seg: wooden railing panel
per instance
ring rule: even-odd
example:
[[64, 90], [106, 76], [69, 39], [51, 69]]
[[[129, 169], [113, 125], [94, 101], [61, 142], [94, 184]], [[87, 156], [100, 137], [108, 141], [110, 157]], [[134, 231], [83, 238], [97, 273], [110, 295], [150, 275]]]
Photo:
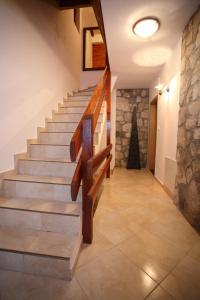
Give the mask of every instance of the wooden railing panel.
[[[107, 124], [106, 122], [107, 130], [107, 145], [109, 145], [111, 141], [111, 73], [109, 69], [107, 73], [106, 88], [106, 96], [107, 114]], [[110, 178], [110, 165], [109, 168], [107, 170], [107, 178]]]
[[90, 203], [87, 199], [87, 195], [93, 183], [93, 178], [92, 174], [89, 169], [88, 171], [87, 165], [87, 161], [93, 156], [93, 115], [86, 115], [83, 120], [83, 124], [82, 137], [83, 138], [82, 153], [81, 160], [82, 158], [82, 200], [83, 220], [82, 225], [83, 241], [86, 243], [90, 243], [88, 236], [89, 237], [92, 233], [91, 234], [91, 230], [92, 223], [91, 225], [92, 211], [92, 203]]
[[80, 158], [76, 167], [76, 169], [74, 175], [72, 179], [71, 188], [71, 195], [72, 201], [76, 201], [79, 190], [81, 184], [82, 176], [82, 163], [81, 158]]
[[82, 118], [74, 134], [73, 135], [73, 136], [70, 143], [70, 156], [72, 161], [76, 161], [76, 159], [78, 155], [79, 151], [81, 147], [82, 141]]
[[106, 157], [110, 155], [110, 152], [112, 148], [112, 145], [111, 144], [109, 145], [103, 150], [99, 153], [92, 157], [92, 158], [88, 160], [87, 164], [87, 168], [90, 169], [92, 173], [94, 173], [102, 163]]
[[104, 166], [102, 168], [94, 181], [94, 183], [88, 193], [88, 201], [94, 203], [98, 194], [99, 189], [106, 174], [110, 164], [112, 157], [112, 155], [111, 154], [104, 164]]

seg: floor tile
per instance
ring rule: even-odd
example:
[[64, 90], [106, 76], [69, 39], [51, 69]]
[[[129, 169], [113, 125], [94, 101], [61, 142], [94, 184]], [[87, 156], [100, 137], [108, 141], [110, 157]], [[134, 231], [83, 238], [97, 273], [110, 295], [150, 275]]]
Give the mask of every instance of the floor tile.
[[88, 300], [88, 298], [80, 287], [75, 278], [70, 282], [48, 278], [19, 273], [18, 272], [2, 271], [0, 269], [0, 290], [1, 300], [63, 300]]
[[173, 271], [161, 284], [161, 286], [178, 300], [199, 300], [200, 298], [200, 263], [193, 259], [188, 256], [184, 258], [184, 259]]
[[176, 300], [173, 297], [162, 288], [159, 286], [144, 300]]
[[79, 258], [77, 264], [77, 268], [105, 254], [103, 253], [105, 252], [115, 246], [102, 235], [99, 233], [95, 231], [94, 236], [93, 243], [88, 245], [89, 244], [83, 244], [81, 249]]
[[100, 258], [80, 268], [76, 272], [76, 277], [81, 286], [84, 290], [90, 300], [101, 300], [105, 299], [126, 300], [132, 299], [138, 300], [143, 299], [147, 294], [151, 292], [156, 285], [156, 283], [147, 275], [138, 268], [123, 254], [119, 251], [115, 249], [112, 249], [109, 251]]
[[160, 218], [156, 219], [156, 221], [148, 222], [148, 224], [144, 224], [144, 228], [150, 232], [168, 240], [176, 246], [180, 247], [186, 251], [190, 250], [197, 242], [199, 238], [199, 236], [195, 230], [191, 226], [182, 215], [178, 212], [176, 208], [175, 207], [174, 211], [167, 211], [163, 214], [161, 214]]
[[142, 269], [150, 276], [155, 280], [159, 282], [175, 267], [182, 257], [184, 257], [186, 252], [180, 248], [177, 248], [172, 244], [164, 239], [150, 233], [142, 229], [136, 233], [132, 238], [127, 240], [119, 245], [118, 248], [134, 262], [138, 266]]
[[194, 245], [188, 254], [191, 258], [196, 259], [200, 262], [200, 236], [198, 242]]

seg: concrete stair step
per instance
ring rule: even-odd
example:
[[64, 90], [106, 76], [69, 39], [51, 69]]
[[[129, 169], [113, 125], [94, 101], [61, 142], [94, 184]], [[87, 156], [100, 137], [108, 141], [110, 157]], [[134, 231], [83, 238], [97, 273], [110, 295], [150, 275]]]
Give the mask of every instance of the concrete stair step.
[[51, 119], [47, 119], [46, 122], [46, 131], [55, 132], [73, 132], [75, 131], [77, 127], [79, 122], [56, 122]]
[[60, 113], [79, 113], [83, 114], [86, 109], [86, 106], [79, 106], [73, 107], [69, 106], [71, 107], [61, 106], [63, 107], [59, 106], [58, 111]]
[[84, 107], [86, 108], [89, 101], [88, 102], [86, 101], [77, 101], [73, 100], [71, 101], [67, 100], [62, 103], [64, 104], [60, 104], [60, 107], [69, 107], [67, 108], [74, 107]]
[[77, 95], [69, 96], [66, 98], [64, 96], [63, 100], [64, 98], [64, 102], [67, 101], [84, 101], [82, 102], [86, 101], [89, 101], [91, 97], [91, 95], [81, 95], [75, 94]]
[[79, 123], [80, 119], [81, 121], [82, 113], [65, 113], [53, 112], [52, 119], [53, 121], [64, 122], [75, 122]]
[[[43, 131], [39, 133], [38, 142], [42, 144], [57, 145], [61, 145], [63, 144], [70, 145], [71, 140], [73, 135], [73, 132], [69, 133], [70, 132], [48, 132]], [[94, 144], [97, 144], [98, 142], [98, 132], [95, 132], [94, 137]]]
[[[52, 132], [65, 132], [69, 131], [74, 132], [77, 127], [79, 122], [57, 122], [49, 119], [49, 120], [46, 121], [46, 130]], [[99, 132], [101, 128], [101, 122], [98, 122], [95, 131], [98, 132]]]
[[[3, 184], [3, 196], [8, 197], [25, 198], [46, 199], [44, 200], [58, 201], [71, 202], [71, 178], [67, 177], [63, 178], [61, 177], [39, 176], [23, 175], [15, 174], [11, 174], [4, 177]], [[78, 196], [78, 201], [81, 201], [81, 189]]]
[[53, 201], [42, 199], [38, 199], [30, 198], [26, 199], [22, 198], [14, 198], [0, 197], [0, 207], [3, 208], [7, 208], [37, 212], [52, 214], [64, 215], [78, 217], [80, 216], [82, 211], [81, 204], [72, 202], [71, 203], [67, 203], [60, 201]]
[[91, 97], [94, 92], [94, 90], [89, 91], [85, 90], [87, 91], [78, 91], [78, 93], [74, 93], [73, 96], [87, 96]]
[[81, 231], [81, 208], [80, 204], [74, 203], [70, 204], [59, 201], [58, 202], [40, 199], [30, 199], [10, 198], [0, 197], [0, 226], [16, 228], [22, 228], [46, 231], [49, 232], [72, 233], [77, 234]]
[[[67, 107], [63, 105], [61, 106], [59, 106], [58, 111], [60, 113], [70, 113], [74, 114], [75, 113], [79, 113], [83, 114], [85, 112], [86, 108], [86, 106], [73, 107], [71, 106], [72, 107]], [[102, 106], [101, 113], [103, 113], [104, 106], [103, 108]]]
[[49, 159], [53, 159], [70, 160], [70, 149], [69, 145], [52, 145], [37, 143], [31, 143], [29, 146], [29, 148], [28, 153], [31, 158], [39, 158], [41, 157]]
[[20, 272], [30, 273], [30, 274], [46, 276], [68, 280], [72, 278], [72, 274], [79, 251], [81, 243], [81, 239], [80, 235], [74, 234], [67, 234], [51, 232], [46, 232], [38, 230], [13, 228], [5, 227], [0, 227], [0, 239], [1, 243], [0, 250], [0, 269], [9, 270]]
[[[96, 85], [92, 85], [94, 86], [90, 86], [88, 87], [83, 89], [79, 89], [77, 92], [79, 93], [79, 92], [90, 91], [94, 91], [96, 89]], [[75, 93], [76, 93], [76, 92], [75, 92]]]
[[77, 163], [75, 162], [71, 162], [71, 160], [48, 159], [42, 158], [34, 158], [25, 157], [18, 159], [18, 174], [24, 175], [43, 176], [64, 177], [68, 176], [71, 177], [73, 176]]
[[69, 145], [73, 135], [73, 132], [57, 132], [41, 131], [38, 136], [38, 142], [42, 144], [50, 144], [65, 145]]
[[[79, 122], [81, 120], [82, 114], [83, 113], [67, 113], [53, 112], [52, 120], [54, 121], [58, 121], [62, 122], [66, 121], [71, 122]], [[102, 122], [103, 118], [103, 114], [101, 112], [98, 119], [99, 122]]]

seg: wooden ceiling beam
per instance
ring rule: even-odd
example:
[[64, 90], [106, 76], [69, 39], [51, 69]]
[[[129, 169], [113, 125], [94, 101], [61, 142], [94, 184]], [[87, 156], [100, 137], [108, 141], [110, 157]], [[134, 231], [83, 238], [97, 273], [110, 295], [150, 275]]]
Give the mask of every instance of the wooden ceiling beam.
[[77, 8], [87, 7], [91, 6], [91, 1], [89, 0], [58, 0], [59, 4], [60, 7], [64, 9], [68, 9]]

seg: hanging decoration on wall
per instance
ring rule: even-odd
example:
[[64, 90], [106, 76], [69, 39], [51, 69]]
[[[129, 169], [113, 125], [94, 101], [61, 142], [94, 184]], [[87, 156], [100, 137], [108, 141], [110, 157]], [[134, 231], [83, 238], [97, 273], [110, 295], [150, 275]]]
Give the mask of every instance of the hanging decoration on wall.
[[134, 108], [132, 116], [132, 128], [130, 142], [129, 149], [129, 153], [127, 165], [127, 169], [140, 169], [140, 156], [139, 145], [138, 134], [137, 123], [137, 119], [136, 108]]

